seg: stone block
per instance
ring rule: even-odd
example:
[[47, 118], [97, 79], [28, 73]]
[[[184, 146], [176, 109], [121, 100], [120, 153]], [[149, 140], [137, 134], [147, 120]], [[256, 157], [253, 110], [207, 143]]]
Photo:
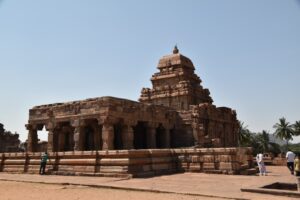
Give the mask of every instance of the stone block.
[[220, 162], [219, 165], [219, 169], [222, 170], [240, 170], [241, 165], [237, 162]]
[[148, 165], [142, 165], [142, 171], [144, 172], [153, 171], [153, 168], [151, 164], [146, 164]]
[[152, 169], [155, 170], [165, 170], [172, 169], [172, 165], [170, 164], [154, 164], [156, 165], [152, 165]]
[[28, 162], [29, 165], [40, 165], [41, 160], [39, 159], [30, 159]]
[[85, 158], [87, 159], [61, 159], [58, 161], [58, 165], [96, 165], [96, 160], [94, 159], [89, 159]]
[[4, 161], [4, 165], [23, 165], [21, 166], [25, 165], [26, 161], [25, 159], [7, 159]]
[[[200, 158], [201, 157], [195, 155], [191, 156], [191, 162], [194, 163], [199, 163], [200, 162]], [[202, 159], [201, 160], [202, 162]]]
[[124, 166], [100, 166], [100, 173], [127, 173], [128, 171], [128, 167]]
[[215, 163], [209, 162], [204, 162], [203, 165], [203, 170], [208, 170], [215, 169]]
[[202, 167], [203, 166], [199, 163], [190, 163], [189, 167], [189, 171], [195, 172], [199, 172], [203, 170]]
[[219, 162], [236, 162], [238, 160], [237, 157], [238, 156], [232, 155], [218, 155], [218, 158]]
[[155, 164], [158, 163], [156, 164], [161, 163], [171, 163], [174, 159], [171, 157], [153, 157], [151, 160], [152, 164]]
[[82, 166], [78, 165], [74, 166], [70, 165], [59, 165], [58, 171], [79, 172], [95, 172], [95, 166], [85, 166], [87, 165]]
[[215, 159], [213, 155], [204, 155], [203, 158], [203, 162], [210, 162], [211, 163], [215, 161]]

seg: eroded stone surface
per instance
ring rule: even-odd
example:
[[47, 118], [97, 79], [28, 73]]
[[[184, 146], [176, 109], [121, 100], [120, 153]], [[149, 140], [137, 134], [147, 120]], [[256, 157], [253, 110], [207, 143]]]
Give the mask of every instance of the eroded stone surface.
[[192, 61], [188, 58], [182, 55], [176, 47], [173, 51], [173, 54], [162, 57], [159, 62], [158, 66], [159, 72], [154, 74], [151, 79], [154, 88], [143, 88], [139, 102], [113, 97], [102, 97], [63, 103], [59, 103], [37, 106], [33, 107], [29, 112], [29, 120], [26, 126], [28, 130], [28, 151], [33, 152], [38, 151], [38, 142], [37, 131], [42, 130], [44, 126], [48, 132], [48, 152], [71, 151], [136, 149], [191, 147], [191, 146], [204, 147], [236, 147], [238, 138], [238, 125], [235, 111], [229, 108], [223, 107], [217, 107], [214, 105], [208, 89], [204, 89], [201, 85], [201, 80], [194, 72], [194, 67]]

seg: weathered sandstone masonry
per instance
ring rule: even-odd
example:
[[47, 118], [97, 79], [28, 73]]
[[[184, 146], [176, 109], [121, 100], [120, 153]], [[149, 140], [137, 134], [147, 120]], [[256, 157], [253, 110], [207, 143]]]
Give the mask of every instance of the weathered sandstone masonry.
[[209, 90], [202, 87], [201, 80], [195, 73], [195, 69], [191, 60], [180, 53], [176, 46], [171, 54], [161, 58], [157, 67], [159, 71], [151, 77], [153, 88], [143, 88], [138, 102], [114, 97], [101, 97], [77, 101], [36, 106], [29, 110], [29, 120], [26, 126], [28, 130], [28, 143], [27, 153], [15, 154], [1, 154], [1, 162], [0, 171], [36, 173], [39, 166], [41, 153], [37, 152], [38, 132], [45, 128], [48, 133], [48, 143], [47, 150], [51, 157], [48, 173], [57, 174], [91, 175], [98, 176], [107, 175], [130, 176], [134, 177], [188, 171], [233, 174], [248, 174], [254, 172], [248, 169], [252, 167], [251, 149], [238, 147], [238, 123], [235, 110], [225, 107], [216, 107], [213, 103]]
[[28, 139], [28, 152], [35, 152], [37, 143], [37, 131], [42, 130], [44, 126], [48, 132], [48, 152], [67, 151], [82, 151], [97, 150], [130, 149], [170, 148], [170, 142], [174, 132], [178, 115], [176, 111], [166, 107], [139, 103], [133, 101], [111, 97], [103, 97], [97, 98], [58, 104], [53, 104], [34, 107], [30, 112], [29, 123], [26, 128], [29, 130]]
[[[76, 175], [107, 176], [142, 177], [170, 173], [187, 171], [194, 172], [222, 173], [227, 174], [249, 174], [251, 171], [247, 169], [252, 165], [251, 149], [245, 148], [210, 148], [204, 149], [198, 148], [196, 149], [159, 149], [137, 150], [100, 151], [86, 151], [64, 152], [54, 152], [49, 154], [50, 160], [47, 169], [47, 174]], [[39, 151], [34, 153], [6, 153], [0, 154], [0, 171], [15, 173], [38, 173], [41, 154]]]
[[48, 132], [48, 152], [75, 151], [137, 149], [172, 148], [197, 146], [198, 147], [236, 147], [238, 143], [238, 125], [235, 111], [226, 107], [216, 107], [213, 103], [209, 90], [202, 87], [200, 78], [194, 73], [195, 69], [191, 60], [180, 53], [176, 46], [172, 54], [162, 57], [159, 62], [158, 67], [159, 72], [154, 74], [151, 79], [153, 88], [143, 88], [138, 102], [112, 97], [104, 97], [70, 102], [36, 106], [29, 110], [29, 120], [26, 126], [28, 130], [28, 152], [37, 152], [38, 132], [45, 127]]

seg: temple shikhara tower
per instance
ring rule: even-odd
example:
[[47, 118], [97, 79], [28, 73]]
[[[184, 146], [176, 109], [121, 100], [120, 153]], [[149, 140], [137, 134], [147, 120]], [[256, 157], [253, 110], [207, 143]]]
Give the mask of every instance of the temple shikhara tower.
[[159, 60], [158, 67], [159, 72], [154, 74], [151, 79], [153, 85], [153, 89], [143, 88], [142, 93], [140, 98], [140, 102], [150, 103], [158, 105], [162, 105], [173, 108], [177, 110], [189, 110], [191, 105], [197, 105], [203, 103], [207, 103], [211, 104], [213, 101], [211, 97], [208, 89], [204, 89], [201, 85], [201, 80], [194, 72], [195, 68], [191, 60], [188, 58], [180, 54], [176, 45], [172, 53], [174, 54], [164, 56]]
[[146, 149], [188, 147], [236, 147], [238, 139], [238, 125], [235, 111], [226, 107], [216, 107], [213, 103], [209, 90], [202, 87], [201, 80], [195, 73], [195, 67], [189, 58], [181, 54], [176, 46], [172, 53], [161, 58], [157, 66], [158, 72], [152, 75], [151, 79], [153, 88], [143, 88], [138, 102], [130, 100], [111, 97], [102, 97], [70, 102], [36, 106], [29, 110], [29, 120], [26, 126], [29, 131], [28, 138], [28, 151], [37, 151], [38, 131], [44, 128], [48, 131], [48, 152], [71, 151], [129, 149]]

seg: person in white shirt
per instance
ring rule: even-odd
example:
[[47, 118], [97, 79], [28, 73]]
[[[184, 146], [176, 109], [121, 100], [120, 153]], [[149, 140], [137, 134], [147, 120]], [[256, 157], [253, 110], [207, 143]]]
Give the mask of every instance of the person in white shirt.
[[295, 155], [292, 151], [288, 150], [287, 154], [286, 152], [287, 166], [293, 176], [294, 172], [294, 163]]
[[260, 176], [265, 175], [266, 175], [266, 169], [263, 158], [263, 154], [262, 153], [258, 153], [256, 157], [256, 159], [259, 169], [259, 174]]

